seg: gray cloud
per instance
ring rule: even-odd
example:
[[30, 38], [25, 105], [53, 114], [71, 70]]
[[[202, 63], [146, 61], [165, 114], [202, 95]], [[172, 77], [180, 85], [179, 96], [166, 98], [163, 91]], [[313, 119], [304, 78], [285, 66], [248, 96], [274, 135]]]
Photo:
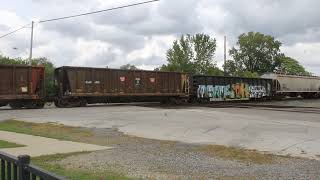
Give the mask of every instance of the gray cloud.
[[157, 56], [153, 55], [154, 56], [151, 56], [147, 58], [142, 58], [136, 59], [132, 61], [131, 61], [128, 63], [138, 66], [147, 65], [156, 66], [154, 67], [160, 66], [159, 63], [160, 62], [161, 62], [165, 63], [165, 59], [162, 57]]
[[[71, 62], [84, 65], [103, 66], [108, 65], [116, 67], [129, 62], [141, 66], [159, 66], [165, 62], [165, 51], [172, 43], [173, 39], [168, 37], [177, 37], [185, 33], [194, 33], [205, 32], [218, 37], [221, 42], [223, 34], [228, 36], [228, 45], [233, 46], [240, 34], [250, 31], [257, 31], [274, 36], [283, 42], [285, 52], [316, 72], [320, 73], [319, 69], [314, 66], [320, 66], [317, 62], [320, 57], [320, 53], [314, 48], [313, 44], [320, 44], [320, 25], [318, 9], [320, 1], [314, 0], [262, 0], [258, 1], [242, 0], [238, 1], [230, 0], [161, 0], [161, 2], [88, 16], [43, 24], [35, 29], [35, 55], [47, 56], [60, 65], [67, 64]], [[0, 10], [7, 10], [17, 6], [16, 13], [22, 23], [26, 17], [33, 17], [37, 19], [46, 19], [103, 9], [138, 2], [140, 0], [129, 1], [73, 0], [34, 0], [30, 3], [23, 4], [23, 13], [18, 0], [12, 0], [10, 7], [2, 6]], [[0, 41], [1, 52], [11, 55], [20, 55], [24, 52], [28, 52], [29, 32], [12, 36], [4, 41]], [[9, 24], [0, 23], [0, 31], [6, 31]], [[128, 55], [134, 52], [141, 52], [141, 57], [135, 53], [136, 59], [132, 60]], [[221, 60], [223, 50], [218, 49], [216, 60]], [[21, 52], [13, 51], [9, 46], [18, 46]], [[79, 57], [81, 51], [85, 51], [91, 56]], [[152, 53], [148, 46], [152, 46], [157, 53]], [[164, 41], [154, 40], [155, 37], [162, 38]], [[99, 44], [103, 44], [103, 48], [99, 49]], [[30, 8], [24, 7], [30, 4]]]
[[[302, 39], [306, 34], [311, 32], [315, 32], [319, 33], [320, 23], [319, 19], [320, 15], [318, 12], [318, 7], [320, 7], [320, 1], [312, 0], [298, 1], [300, 0], [281, 0], [283, 1], [273, 0], [252, 1], [246, 0], [239, 1], [225, 0], [219, 0], [211, 1], [207, 0], [207, 4], [211, 4], [211, 7], [218, 7], [225, 13], [223, 17], [224, 21], [218, 21], [224, 25], [218, 25], [219, 31], [226, 31], [230, 34], [238, 34], [250, 31], [257, 31], [272, 35], [282, 39], [288, 43], [293, 44], [300, 41], [294, 41], [294, 39], [299, 40], [303, 39], [306, 42], [315, 40], [310, 38]], [[320, 37], [315, 37], [319, 42]], [[216, 23], [212, 22], [211, 27]], [[219, 17], [218, 20], [222, 20]]]
[[126, 9], [110, 13], [100, 15], [95, 19], [95, 23], [102, 25], [112, 25], [117, 27], [126, 31], [130, 31], [140, 35], [157, 35], [170, 34], [193, 33], [198, 32], [202, 27], [197, 19], [196, 10], [199, 1], [195, 0], [191, 0], [187, 1], [181, 0], [172, 1], [168, 0], [162, 0], [160, 2], [144, 6], [131, 8], [132, 9]]
[[10, 30], [11, 29], [7, 26], [3, 24], [1, 24], [0, 27], [0, 31], [1, 31], [5, 32]]
[[75, 38], [85, 36], [89, 36], [93, 31], [89, 23], [86, 23], [82, 20], [76, 19], [78, 20], [71, 20], [64, 22], [59, 22], [59, 21], [41, 24], [44, 28], [44, 30], [49, 31], [56, 31], [60, 33], [62, 35], [66, 37], [71, 37]]

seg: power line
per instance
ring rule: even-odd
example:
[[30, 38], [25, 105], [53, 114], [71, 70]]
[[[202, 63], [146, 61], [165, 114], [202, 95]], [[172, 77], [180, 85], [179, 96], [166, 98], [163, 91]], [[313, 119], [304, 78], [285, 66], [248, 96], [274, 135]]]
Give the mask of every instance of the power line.
[[[43, 23], [47, 22], [60, 20], [72, 18], [94, 14], [95, 14], [108, 11], [120, 9], [126, 8], [134, 6], [142, 5], [144, 4], [156, 2], [161, 0], [149, 0], [151, 1], [147, 1], [133, 4], [125, 5], [126, 6], [121, 6], [113, 8], [112, 8], [96, 11], [85, 13], [74, 15], [68, 16], [57, 18], [50, 19], [44, 20], [42, 20], [36, 23]], [[32, 23], [29, 23], [15, 30], [1, 36], [0, 35], [0, 39], [10, 35], [23, 29], [27, 27], [26, 26], [30, 25]]]
[[156, 2], [161, 0], [150, 0], [152, 1], [147, 1], [133, 4], [122, 6], [117, 7], [113, 8], [106, 9], [102, 10], [96, 11], [85, 13], [74, 15], [68, 16], [57, 18], [50, 19], [44, 20], [39, 21], [38, 23], [43, 23], [53, 21], [61, 20], [65, 19], [74, 18], [76, 17], [89, 15], [103, 12], [108, 11], [120, 9], [126, 8], [134, 6], [136, 6], [144, 4]]
[[8, 33], [1, 36], [0, 35], [0, 39], [12, 34], [25, 28], [29, 25], [31, 24], [29, 23], [25, 25], [20, 27], [20, 28], [17, 29]]

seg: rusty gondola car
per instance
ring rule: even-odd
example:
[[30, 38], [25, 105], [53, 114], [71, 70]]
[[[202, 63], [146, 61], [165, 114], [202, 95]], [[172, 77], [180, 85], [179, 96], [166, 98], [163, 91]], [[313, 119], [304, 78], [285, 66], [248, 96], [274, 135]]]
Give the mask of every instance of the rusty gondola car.
[[87, 104], [101, 103], [122, 102], [149, 101], [170, 101], [176, 103], [187, 99], [189, 91], [188, 82], [188, 75], [184, 73], [147, 71], [139, 70], [125, 70], [102, 68], [76, 67], [65, 66], [55, 69], [55, 85], [57, 90], [57, 94], [55, 100], [55, 105], [58, 107], [75, 107], [84, 106]]
[[202, 103], [207, 102], [224, 101], [247, 100], [251, 100], [268, 99], [272, 98], [273, 93], [272, 90], [272, 79], [254, 78], [231, 77], [219, 76], [215, 76], [193, 75], [190, 85], [191, 89], [191, 95], [190, 99], [193, 101], [202, 102]]
[[0, 65], [0, 106], [5, 106], [9, 104], [12, 108], [16, 109], [23, 108], [41, 108], [44, 106], [45, 90], [45, 83], [44, 79], [45, 73], [45, 68], [41, 66], [34, 66], [12, 65]]

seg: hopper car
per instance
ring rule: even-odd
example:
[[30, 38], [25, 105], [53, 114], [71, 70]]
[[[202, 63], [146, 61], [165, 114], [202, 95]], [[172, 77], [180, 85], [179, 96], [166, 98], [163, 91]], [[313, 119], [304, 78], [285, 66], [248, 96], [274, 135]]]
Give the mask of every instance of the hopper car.
[[261, 77], [271, 79], [273, 80], [273, 88], [274, 96], [277, 97], [283, 97], [285, 96], [296, 97], [300, 96], [307, 99], [320, 97], [320, 77], [312, 76], [299, 76], [295, 75], [277, 74], [266, 74]]
[[44, 78], [45, 68], [41, 66], [30, 66], [8, 65], [0, 65], [0, 106], [5, 106], [9, 104], [12, 108], [16, 109], [23, 108], [42, 108], [45, 102], [44, 101], [46, 94], [44, 83], [45, 83]]
[[55, 102], [56, 107], [64, 107], [85, 106], [86, 104], [103, 103], [130, 102], [148, 101], [175, 102], [187, 100], [188, 96], [188, 75], [184, 73], [135, 70], [125, 70], [102, 68], [74, 67], [65, 66], [55, 70], [55, 84], [57, 91]]

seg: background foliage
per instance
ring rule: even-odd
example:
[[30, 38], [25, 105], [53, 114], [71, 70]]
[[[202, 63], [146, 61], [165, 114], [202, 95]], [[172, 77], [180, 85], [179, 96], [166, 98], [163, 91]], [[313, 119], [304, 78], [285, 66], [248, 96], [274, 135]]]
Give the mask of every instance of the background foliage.
[[192, 36], [188, 34], [186, 35], [182, 35], [180, 39], [174, 41], [172, 46], [167, 52], [167, 58], [168, 64], [162, 66], [159, 70], [166, 71], [171, 71], [184, 72], [193, 74], [216, 75], [223, 75], [223, 73], [220, 69], [216, 67], [216, 62], [214, 59], [216, 48], [216, 39], [212, 38], [208, 35], [204, 34], [196, 34]]
[[120, 66], [120, 69], [125, 70], [139, 70], [135, 65], [127, 64]]
[[274, 38], [274, 37], [257, 32], [249, 32], [240, 35], [236, 44], [229, 52], [232, 59], [227, 61], [226, 65], [226, 70], [229, 75], [234, 76], [255, 77], [267, 73], [282, 73], [300, 75], [310, 75], [311, 73], [307, 72], [304, 67], [300, 65], [298, 61], [291, 58], [287, 57], [281, 52], [280, 48], [282, 43]]

